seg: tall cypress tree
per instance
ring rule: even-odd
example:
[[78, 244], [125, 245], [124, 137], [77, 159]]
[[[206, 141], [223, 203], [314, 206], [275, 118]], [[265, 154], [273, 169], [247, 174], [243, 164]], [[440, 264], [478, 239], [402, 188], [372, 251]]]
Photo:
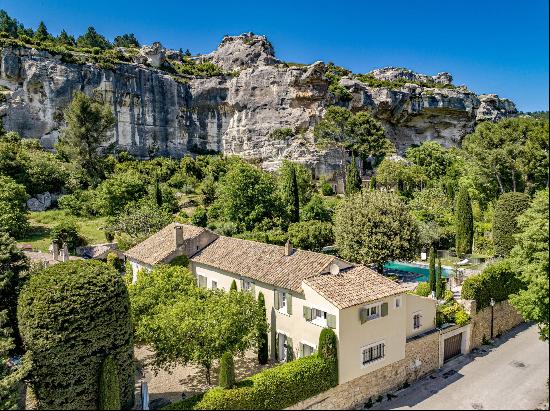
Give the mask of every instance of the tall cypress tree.
[[290, 172], [286, 183], [285, 192], [285, 196], [290, 212], [290, 216], [291, 222], [295, 223], [299, 221], [299, 192], [295, 166], [292, 164], [289, 171]]
[[356, 163], [355, 156], [352, 156], [351, 163], [347, 166], [345, 190], [347, 195], [350, 195], [361, 190], [362, 182]]
[[258, 308], [261, 318], [258, 324], [257, 329], [258, 360], [259, 364], [266, 364], [268, 361], [268, 326], [266, 318], [266, 314], [265, 299], [263, 293], [259, 291], [258, 300]]
[[442, 270], [441, 259], [438, 259], [438, 267], [436, 281], [436, 298], [438, 299], [442, 299], [444, 294], [443, 291], [442, 274]]
[[429, 254], [429, 277], [430, 291], [435, 291], [436, 289], [436, 281], [435, 260], [435, 250], [433, 246], [431, 246]]
[[468, 254], [472, 252], [473, 236], [474, 232], [473, 221], [473, 214], [470, 197], [466, 187], [462, 186], [459, 191], [455, 209], [456, 219], [455, 217], [456, 225], [456, 250], [457, 254]]
[[156, 176], [155, 181], [155, 199], [157, 206], [161, 207], [163, 203], [162, 191], [161, 190], [158, 176]]

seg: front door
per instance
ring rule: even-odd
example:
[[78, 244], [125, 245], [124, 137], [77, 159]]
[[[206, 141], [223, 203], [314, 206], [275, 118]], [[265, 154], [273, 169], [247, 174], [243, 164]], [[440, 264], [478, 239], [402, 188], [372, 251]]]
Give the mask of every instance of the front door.
[[286, 349], [287, 338], [285, 334], [279, 333], [278, 334], [278, 345], [279, 343], [278, 351], [279, 355], [278, 356], [280, 362], [286, 362], [287, 358], [287, 347]]

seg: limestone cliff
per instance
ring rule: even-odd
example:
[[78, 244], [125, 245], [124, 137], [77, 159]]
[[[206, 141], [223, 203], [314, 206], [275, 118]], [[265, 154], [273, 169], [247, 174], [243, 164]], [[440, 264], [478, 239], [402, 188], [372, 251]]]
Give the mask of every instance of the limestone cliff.
[[[176, 156], [207, 149], [257, 159], [267, 168], [275, 168], [285, 157], [309, 164], [319, 173], [329, 173], [337, 167], [338, 157], [318, 149], [313, 142], [312, 129], [329, 105], [337, 103], [356, 111], [367, 110], [381, 121], [389, 137], [401, 151], [411, 144], [433, 139], [447, 146], [456, 145], [464, 135], [472, 131], [478, 120], [494, 120], [516, 114], [514, 103], [494, 95], [477, 95], [463, 86], [452, 86], [452, 77], [447, 73], [428, 76], [397, 68], [388, 68], [372, 71], [368, 76], [383, 83], [372, 85], [351, 74], [340, 78], [338, 83], [352, 94], [348, 101], [339, 101], [329, 90], [330, 80], [325, 75], [328, 67], [320, 61], [310, 65], [289, 65], [276, 59], [271, 45], [265, 37], [246, 34], [226, 37], [215, 52], [192, 58], [199, 62], [209, 61], [219, 66], [226, 74], [210, 77], [182, 77], [162, 69], [165, 59], [175, 57], [177, 52], [163, 49], [159, 43], [144, 48], [127, 63], [118, 64], [113, 68], [103, 68], [93, 63], [79, 64], [66, 62], [63, 57], [30, 48], [4, 47], [0, 55], [0, 112], [6, 129], [15, 130], [29, 138], [39, 138], [45, 147], [52, 148], [62, 126], [62, 113], [75, 89], [97, 94], [111, 105], [117, 119], [113, 140], [118, 147], [141, 157], [157, 154]], [[272, 131], [282, 128], [291, 129], [293, 134], [281, 139], [273, 137]]]

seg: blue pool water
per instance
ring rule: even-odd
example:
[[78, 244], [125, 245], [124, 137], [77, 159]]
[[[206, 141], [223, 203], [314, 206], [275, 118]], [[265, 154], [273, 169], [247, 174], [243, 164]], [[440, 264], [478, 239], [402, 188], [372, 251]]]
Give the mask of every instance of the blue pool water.
[[[394, 261], [390, 261], [384, 265], [384, 274], [389, 275], [397, 275], [404, 281], [411, 282], [409, 281], [424, 282], [429, 281], [429, 269], [427, 265], [423, 266], [413, 263]], [[442, 268], [442, 277], [448, 277], [452, 274], [453, 270], [444, 268]]]

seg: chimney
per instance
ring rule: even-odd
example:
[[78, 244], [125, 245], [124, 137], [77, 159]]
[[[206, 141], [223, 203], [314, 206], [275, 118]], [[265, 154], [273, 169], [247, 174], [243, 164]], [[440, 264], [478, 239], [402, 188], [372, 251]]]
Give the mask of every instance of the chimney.
[[58, 261], [59, 257], [59, 246], [58, 242], [54, 240], [53, 242], [52, 240], [52, 252], [53, 260]]
[[63, 244], [62, 257], [62, 262], [65, 262], [69, 260], [69, 255], [68, 248], [66, 243]]
[[291, 243], [289, 239], [288, 239], [285, 245], [285, 256], [289, 256], [292, 255], [293, 251], [293, 248]]
[[183, 227], [179, 225], [176, 225], [174, 228], [174, 232], [175, 246], [178, 247], [182, 246], [184, 241], [183, 240]]

